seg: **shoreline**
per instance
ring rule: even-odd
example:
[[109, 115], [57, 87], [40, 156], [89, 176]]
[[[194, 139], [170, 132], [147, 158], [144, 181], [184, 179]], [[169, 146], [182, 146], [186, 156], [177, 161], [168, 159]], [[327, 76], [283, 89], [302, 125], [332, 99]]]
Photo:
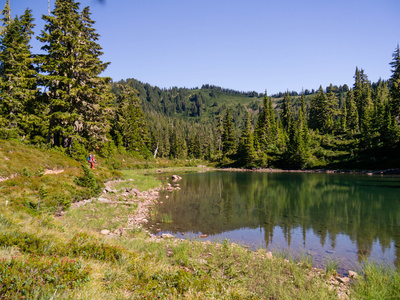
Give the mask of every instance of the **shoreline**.
[[353, 174], [376, 175], [400, 175], [400, 168], [395, 168], [383, 170], [374, 170], [376, 171], [368, 170], [364, 170], [360, 171], [352, 170], [328, 169], [301, 169], [297, 170], [293, 169], [284, 169], [262, 168], [255, 168], [251, 169], [239, 168], [217, 168], [213, 169], [206, 169], [212, 171], [220, 171], [243, 172], [250, 172], [273, 173], [310, 173], [333, 174]]

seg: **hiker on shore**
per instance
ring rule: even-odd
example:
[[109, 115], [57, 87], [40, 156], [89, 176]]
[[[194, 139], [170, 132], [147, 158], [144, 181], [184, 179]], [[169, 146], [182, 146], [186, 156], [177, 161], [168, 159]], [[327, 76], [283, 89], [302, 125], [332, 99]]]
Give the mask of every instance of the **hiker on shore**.
[[91, 169], [94, 169], [94, 164], [96, 163], [95, 156], [96, 155], [92, 155], [91, 158], [90, 162], [91, 166]]

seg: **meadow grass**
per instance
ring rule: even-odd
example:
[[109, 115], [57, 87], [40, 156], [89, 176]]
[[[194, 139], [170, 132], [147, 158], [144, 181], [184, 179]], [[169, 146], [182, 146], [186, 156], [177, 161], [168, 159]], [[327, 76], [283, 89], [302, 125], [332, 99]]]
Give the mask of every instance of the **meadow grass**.
[[[205, 242], [198, 240], [152, 239], [146, 231], [138, 228], [129, 231], [123, 236], [113, 235], [105, 236], [98, 234], [101, 229], [113, 230], [126, 226], [129, 217], [136, 212], [136, 205], [92, 203], [68, 210], [69, 204], [91, 196], [89, 188], [77, 184], [77, 179], [84, 176], [81, 164], [56, 151], [46, 151], [8, 141], [0, 146], [0, 176], [16, 176], [0, 183], [0, 293], [2, 299], [202, 299], [338, 299], [336, 288], [330, 288], [325, 273], [311, 269], [312, 259], [307, 254], [294, 259], [286, 250], [275, 252], [274, 259], [269, 259], [264, 248], [254, 252], [226, 240], [221, 243]], [[400, 277], [398, 271], [366, 263], [360, 276], [350, 287], [351, 299], [393, 299], [400, 294]], [[92, 173], [97, 179], [108, 180], [119, 178], [125, 179], [118, 188], [134, 187], [142, 191], [159, 187], [161, 182], [155, 169], [119, 171], [107, 166], [106, 160], [99, 158], [100, 164]], [[61, 169], [65, 172], [51, 175], [43, 175], [43, 169]], [[60, 218], [53, 214], [61, 208], [68, 211]], [[175, 172], [188, 172], [199, 169], [191, 167], [184, 167]], [[135, 161], [129, 157], [129, 163], [133, 165]], [[169, 169], [161, 175], [170, 174]]]

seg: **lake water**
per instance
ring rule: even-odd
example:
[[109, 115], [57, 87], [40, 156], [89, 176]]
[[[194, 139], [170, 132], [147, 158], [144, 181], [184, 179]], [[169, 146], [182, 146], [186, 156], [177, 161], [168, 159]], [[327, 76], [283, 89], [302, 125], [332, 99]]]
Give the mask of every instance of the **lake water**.
[[179, 183], [181, 190], [161, 194], [162, 203], [155, 207], [155, 214], [148, 224], [157, 234], [170, 233], [179, 238], [195, 238], [201, 235], [209, 235], [202, 240], [220, 241], [226, 238], [233, 242], [255, 249], [262, 247], [274, 251], [287, 251], [295, 255], [312, 255], [314, 266], [323, 267], [328, 259], [340, 261], [339, 273], [346, 274], [349, 269], [357, 269], [364, 256], [388, 265], [399, 266], [400, 260], [400, 177], [391, 177], [344, 174], [288, 173], [226, 172], [220, 171], [184, 175]]

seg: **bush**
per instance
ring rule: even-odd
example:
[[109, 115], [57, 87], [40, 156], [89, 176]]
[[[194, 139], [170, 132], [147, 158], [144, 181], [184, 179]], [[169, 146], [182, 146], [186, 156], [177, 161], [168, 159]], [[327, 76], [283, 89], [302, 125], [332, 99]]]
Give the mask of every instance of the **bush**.
[[0, 139], [7, 140], [14, 139], [18, 139], [19, 137], [18, 130], [16, 129], [14, 129], [0, 128]]
[[96, 259], [105, 261], [109, 261], [113, 262], [117, 261], [122, 257], [122, 253], [123, 249], [119, 247], [104, 244], [97, 241], [85, 233], [77, 233], [75, 235], [67, 246], [67, 247], [73, 256], [80, 257]]
[[84, 163], [86, 160], [87, 155], [87, 151], [82, 143], [80, 143], [77, 141], [76, 141], [72, 143], [72, 146], [68, 149], [68, 153], [70, 157], [82, 163]]
[[56, 290], [67, 289], [73, 289], [89, 281], [90, 269], [82, 267], [81, 261], [72, 260], [65, 258], [38, 258], [33, 256], [25, 258], [6, 260], [0, 260], [0, 289], [1, 299], [30, 299], [49, 298]]
[[75, 179], [75, 183], [80, 186], [89, 188], [92, 192], [93, 197], [94, 196], [100, 194], [103, 187], [103, 185], [101, 181], [97, 180], [90, 169], [84, 164], [82, 164], [82, 169], [83, 167], [84, 174], [82, 177], [78, 177]]

